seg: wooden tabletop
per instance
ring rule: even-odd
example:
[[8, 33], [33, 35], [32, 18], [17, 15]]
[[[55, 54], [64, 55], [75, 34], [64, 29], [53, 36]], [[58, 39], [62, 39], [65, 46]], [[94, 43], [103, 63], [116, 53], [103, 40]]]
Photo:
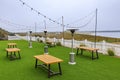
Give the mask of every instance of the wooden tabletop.
[[6, 51], [11, 52], [16, 52], [21, 50], [18, 48], [6, 48]]
[[16, 45], [16, 43], [8, 43], [8, 45]]
[[93, 51], [100, 50], [98, 48], [94, 48], [86, 47], [78, 47], [78, 48], [88, 50]]
[[42, 54], [44, 55], [38, 55], [34, 56], [35, 58], [45, 63], [46, 64], [50, 64], [62, 62], [63, 60], [55, 57], [47, 54]]

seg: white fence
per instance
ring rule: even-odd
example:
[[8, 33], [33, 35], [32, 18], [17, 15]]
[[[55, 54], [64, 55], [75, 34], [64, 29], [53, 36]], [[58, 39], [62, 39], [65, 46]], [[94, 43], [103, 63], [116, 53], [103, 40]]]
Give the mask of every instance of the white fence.
[[[115, 53], [115, 55], [120, 56], [120, 45], [109, 43], [108, 43], [104, 41], [100, 42], [96, 42], [96, 48], [99, 48], [99, 52], [104, 53], [102, 54], [107, 54], [107, 50], [110, 49], [112, 49]], [[86, 41], [88, 40], [81, 41], [77, 41], [75, 39], [73, 44], [75, 45], [73, 47], [75, 48], [79, 46], [81, 45], [79, 44], [83, 44], [89, 47], [93, 47], [94, 48], [95, 47], [95, 43], [94, 42]], [[62, 45], [69, 47], [71, 46], [71, 40], [64, 40], [64, 44]]]
[[[116, 44], [108, 43], [103, 40], [104, 41], [98, 42], [96, 42], [96, 48], [99, 48], [99, 52], [104, 53], [102, 54], [107, 54], [107, 51], [110, 47], [115, 53], [115, 55], [120, 56], [120, 45]], [[95, 45], [95, 43], [93, 42], [89, 42], [91, 41], [85, 40], [81, 41], [73, 40], [73, 48], [75, 48], [79, 46], [81, 45], [79, 44], [83, 44], [89, 47], [94, 47]], [[54, 42], [61, 42], [62, 45], [67, 47], [71, 47], [71, 42], [72, 44], [71, 40], [67, 40], [52, 38], [46, 38]], [[29, 42], [29, 37], [25, 36], [22, 36], [16, 35], [17, 37], [17, 39], [21, 39], [28, 40]], [[32, 36], [32, 41], [37, 41], [37, 39], [44, 41], [45, 41], [44, 37], [35, 37], [37, 38], [33, 37]]]
[[[73, 41], [73, 48], [75, 48], [81, 45], [82, 44], [83, 44], [89, 47], [93, 47], [94, 48], [96, 44], [96, 48], [99, 48], [99, 52], [105, 54], [107, 54], [107, 50], [110, 49], [112, 49], [115, 53], [116, 56], [120, 56], [120, 45], [116, 44], [108, 43], [103, 40], [104, 41], [93, 43], [95, 42], [91, 42], [87, 40], [80, 41], [74, 40]], [[62, 45], [67, 47], [71, 47], [72, 43], [71, 45], [72, 41], [70, 40], [57, 39], [55, 40], [51, 38], [47, 38], [50, 40], [55, 42], [59, 42], [57, 41], [61, 42]]]

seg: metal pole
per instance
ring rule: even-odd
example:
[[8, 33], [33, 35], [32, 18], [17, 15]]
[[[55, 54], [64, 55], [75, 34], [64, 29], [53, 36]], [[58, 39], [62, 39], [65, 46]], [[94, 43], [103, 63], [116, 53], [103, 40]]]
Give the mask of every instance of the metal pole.
[[46, 21], [44, 20], [45, 32], [44, 30], [45, 36], [45, 44], [46, 42], [46, 37], [47, 39], [46, 32], [47, 32], [46, 29]]
[[62, 15], [62, 20], [63, 32], [63, 45], [64, 43], [64, 19]]
[[37, 41], [36, 38], [37, 37], [36, 32], [36, 21], [35, 24], [35, 41]]
[[32, 31], [29, 31], [30, 35], [30, 37], [29, 48], [32, 48]]
[[46, 30], [46, 21], [44, 19], [44, 25]]
[[96, 41], [97, 29], [97, 11], [98, 11], [96, 7], [96, 13], [95, 24], [95, 42], [94, 46], [96, 49]]
[[74, 36], [73, 38], [74, 33], [72, 33], [72, 53], [73, 51], [73, 40]]
[[47, 39], [47, 34], [46, 25], [46, 21], [44, 20], [45, 31], [44, 29], [45, 36], [45, 40], [44, 53], [47, 54], [48, 54], [48, 47], [46, 43]]

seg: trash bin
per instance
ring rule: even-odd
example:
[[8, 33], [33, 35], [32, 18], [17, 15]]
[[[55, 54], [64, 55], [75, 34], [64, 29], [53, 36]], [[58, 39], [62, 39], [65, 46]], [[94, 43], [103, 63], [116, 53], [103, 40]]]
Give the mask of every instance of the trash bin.
[[48, 54], [48, 46], [45, 46], [44, 49], [44, 54]]

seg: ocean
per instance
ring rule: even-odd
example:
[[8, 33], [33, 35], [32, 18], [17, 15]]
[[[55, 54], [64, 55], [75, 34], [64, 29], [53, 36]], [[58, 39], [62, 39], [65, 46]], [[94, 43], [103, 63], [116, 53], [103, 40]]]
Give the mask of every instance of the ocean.
[[[103, 33], [98, 33], [95, 35], [100, 36], [109, 37], [116, 38], [120, 38], [120, 32], [110, 32], [106, 33], [107, 32]], [[92, 33], [90, 34], [94, 35], [96, 34]]]

